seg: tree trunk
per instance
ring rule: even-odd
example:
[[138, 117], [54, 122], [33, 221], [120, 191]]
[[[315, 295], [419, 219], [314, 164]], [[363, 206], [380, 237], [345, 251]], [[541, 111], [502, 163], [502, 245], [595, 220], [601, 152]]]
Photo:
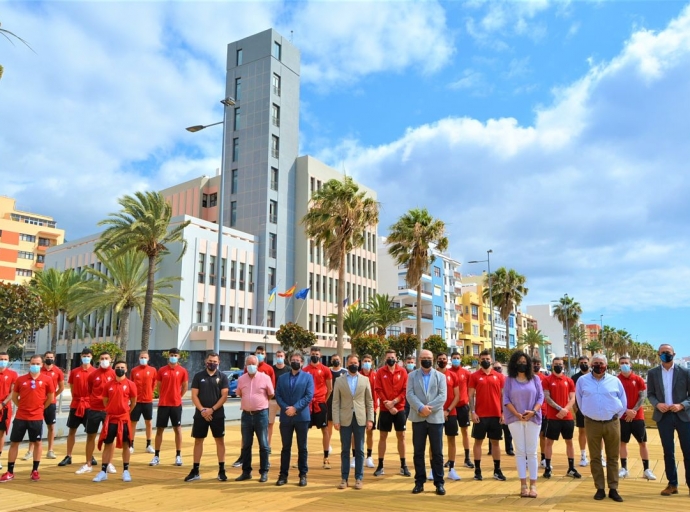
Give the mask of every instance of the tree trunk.
[[421, 299], [422, 285], [421, 278], [417, 285], [417, 304], [416, 325], [418, 341], [418, 346], [417, 355], [416, 359], [417, 367], [420, 367], [420, 358], [423, 345], [422, 330], [422, 304]]
[[152, 306], [155, 282], [156, 258], [155, 256], [149, 256], [149, 261], [147, 281], [147, 285], [142, 323], [141, 351], [148, 351], [151, 325]]
[[67, 375], [71, 370], [72, 366], [73, 354], [73, 335], [75, 327], [75, 320], [71, 320], [73, 321], [69, 321], [66, 336], [66, 365]]
[[120, 326], [118, 334], [119, 340], [119, 345], [120, 349], [123, 353], [123, 356], [126, 360], [126, 357], [129, 339], [129, 321], [131, 312], [131, 308], [124, 308], [120, 314]]
[[58, 328], [58, 315], [55, 315], [54, 319], [51, 323], [51, 352], [56, 353], [57, 349], [58, 336], [57, 332]]
[[338, 271], [338, 275], [339, 283], [337, 289], [337, 353], [341, 360], [344, 361], [344, 341], [343, 337], [344, 333], [344, 303], [345, 285], [346, 253], [343, 248], [340, 255], [340, 259]]

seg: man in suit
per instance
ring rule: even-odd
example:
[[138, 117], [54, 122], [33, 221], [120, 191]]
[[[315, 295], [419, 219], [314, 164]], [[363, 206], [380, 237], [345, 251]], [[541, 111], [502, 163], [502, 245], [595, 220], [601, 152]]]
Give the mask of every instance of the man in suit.
[[303, 363], [303, 354], [295, 352], [290, 356], [290, 372], [282, 375], [278, 379], [275, 396], [277, 402], [280, 408], [280, 430], [282, 443], [280, 472], [276, 485], [281, 486], [287, 483], [288, 472], [290, 464], [293, 433], [297, 435], [298, 454], [299, 486], [303, 487], [307, 485], [307, 455], [307, 439], [310, 423], [310, 414], [309, 405], [314, 395], [314, 382], [311, 375], [301, 370]]
[[361, 490], [363, 486], [364, 444], [365, 430], [372, 430], [374, 420], [374, 407], [372, 391], [368, 377], [359, 374], [359, 357], [353, 354], [347, 358], [347, 374], [337, 379], [333, 389], [333, 427], [340, 432], [341, 446], [341, 482], [338, 489], [347, 489], [350, 469], [350, 449], [353, 435], [355, 444], [355, 489]]
[[443, 429], [445, 420], [443, 407], [447, 397], [447, 388], [445, 375], [433, 369], [433, 353], [428, 350], [422, 350], [420, 354], [421, 369], [413, 371], [408, 377], [408, 382], [406, 398], [410, 405], [409, 419], [412, 423], [415, 473], [415, 484], [412, 493], [418, 494], [423, 492], [426, 478], [425, 465], [425, 454], [427, 438], [430, 444], [434, 482], [437, 495], [445, 495], [443, 461]]
[[678, 494], [678, 476], [675, 462], [674, 443], [674, 431], [677, 432], [684, 460], [686, 485], [690, 486], [690, 372], [678, 365], [674, 364], [675, 351], [670, 344], [662, 344], [658, 349], [661, 365], [650, 370], [647, 377], [647, 397], [654, 408], [653, 419], [657, 424], [664, 454], [665, 470], [669, 485], [660, 494], [664, 496]]

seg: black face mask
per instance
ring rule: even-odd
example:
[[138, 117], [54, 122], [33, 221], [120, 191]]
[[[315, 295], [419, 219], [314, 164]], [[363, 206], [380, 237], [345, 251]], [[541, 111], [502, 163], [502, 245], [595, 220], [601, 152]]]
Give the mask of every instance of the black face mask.
[[491, 366], [491, 362], [487, 360], [484, 360], [480, 361], [480, 366], [485, 369], [489, 369]]
[[528, 369], [528, 365], [526, 364], [518, 364], [517, 367], [517, 371], [520, 373], [526, 373]]
[[542, 367], [534, 365], [533, 368], [533, 372], [535, 373], [539, 373], [541, 368]]
[[606, 370], [607, 367], [604, 365], [593, 365], [592, 367], [592, 371], [596, 374], [603, 374]]
[[500, 367], [494, 367], [493, 370], [499, 373], [502, 373], [502, 368]]
[[117, 377], [121, 377], [125, 375], [126, 371], [125, 369], [121, 368], [116, 368], [115, 371], [115, 373]]
[[437, 361], [437, 366], [440, 368], [445, 368], [447, 365], [447, 361]]
[[46, 366], [50, 366], [54, 364], [54, 359], [45, 359], [45, 364]]
[[584, 373], [586, 373], [589, 369], [589, 365], [586, 363], [581, 363], [579, 366], [580, 370]]
[[391, 358], [390, 358], [386, 360], [386, 364], [390, 367], [392, 367], [396, 364], [396, 360]]
[[332, 366], [335, 367], [340, 367], [340, 362], [339, 360], [335, 360], [333, 361], [332, 362]]
[[554, 373], [558, 374], [562, 373], [563, 369], [563, 366], [559, 365], [555, 365], [557, 366], [553, 366], [553, 369]]
[[218, 363], [206, 363], [206, 368], [211, 371], [215, 371], [218, 367]]
[[301, 363], [299, 362], [293, 361], [289, 363], [292, 370], [297, 371], [301, 369]]
[[421, 360], [421, 364], [422, 368], [427, 369], [431, 368], [432, 366], [432, 361], [430, 360]]
[[311, 355], [310, 359], [312, 363], [318, 363], [320, 359], [320, 357], [316, 355]]
[[349, 366], [348, 364], [348, 371], [353, 374], [358, 372], [359, 370], [359, 365], [354, 364], [350, 364]]

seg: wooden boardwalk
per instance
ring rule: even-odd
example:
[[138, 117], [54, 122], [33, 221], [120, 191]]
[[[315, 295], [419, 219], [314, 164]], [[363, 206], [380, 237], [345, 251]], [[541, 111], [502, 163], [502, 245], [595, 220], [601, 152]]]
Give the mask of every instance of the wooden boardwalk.
[[[563, 441], [555, 445], [554, 476], [550, 480], [538, 479], [538, 499], [522, 499], [518, 496], [519, 484], [512, 457], [504, 457], [503, 470], [509, 481], [500, 483], [492, 479], [488, 457], [484, 457], [484, 482], [472, 481], [473, 470], [458, 468], [462, 481], [446, 483], [447, 496], [435, 496], [433, 484], [427, 482], [425, 494], [412, 496], [413, 479], [396, 475], [399, 465], [393, 436], [389, 437], [386, 475], [374, 479], [372, 469], [365, 469], [364, 489], [339, 491], [336, 487], [340, 480], [338, 455], [331, 457], [332, 470], [321, 470], [321, 435], [313, 429], [309, 436], [310, 462], [309, 482], [306, 488], [297, 488], [297, 472], [292, 468], [288, 486], [276, 487], [279, 463], [280, 437], [275, 437], [268, 483], [260, 484], [257, 469], [252, 480], [239, 483], [232, 480], [241, 473], [240, 469], [227, 467], [228, 482], [222, 483], [216, 480], [215, 448], [211, 439], [206, 442], [200, 481], [189, 483], [182, 481], [192, 467], [192, 440], [188, 429], [184, 429], [183, 467], [174, 467], [173, 433], [167, 429], [161, 454], [161, 466], [148, 467], [151, 455], [144, 453], [141, 433], [130, 467], [133, 483], [123, 483], [121, 479], [122, 466], [118, 455], [115, 461], [118, 472], [103, 483], [92, 483], [94, 474], [78, 476], [74, 474], [83, 455], [83, 440], [76, 445], [76, 461], [71, 467], [57, 468], [57, 460], [43, 461], [40, 468], [41, 481], [29, 481], [31, 462], [17, 461], [14, 481], [0, 485], [0, 511], [124, 511], [141, 512], [158, 510], [175, 511], [255, 510], [278, 511], [303, 509], [335, 510], [347, 505], [358, 510], [413, 510], [468, 506], [486, 511], [503, 511], [519, 508], [553, 511], [604, 511], [625, 507], [626, 511], [660, 510], [663, 506], [686, 510], [690, 505], [687, 487], [680, 486], [680, 495], [666, 498], [658, 495], [667, 483], [664, 473], [662, 453], [657, 431], [649, 429], [650, 465], [658, 480], [650, 483], [642, 478], [642, 467], [636, 442], [630, 444], [629, 477], [621, 482], [619, 490], [625, 501], [621, 506], [608, 499], [598, 502], [593, 500], [594, 489], [589, 468], [578, 468], [583, 475], [580, 481], [565, 477], [567, 466]], [[227, 464], [231, 464], [239, 455], [240, 433], [238, 424], [226, 428]], [[408, 464], [413, 472], [411, 438], [408, 432]], [[64, 445], [56, 444], [58, 461], [64, 453]], [[2, 462], [6, 466], [7, 446]], [[681, 461], [680, 482], [684, 481]], [[254, 460], [258, 464], [258, 449]], [[20, 455], [26, 452], [23, 444]]]

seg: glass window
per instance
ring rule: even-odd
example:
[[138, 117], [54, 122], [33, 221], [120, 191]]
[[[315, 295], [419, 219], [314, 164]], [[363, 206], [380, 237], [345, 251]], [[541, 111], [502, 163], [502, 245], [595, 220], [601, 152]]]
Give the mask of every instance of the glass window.
[[234, 130], [237, 131], [240, 129], [240, 109], [239, 107], [234, 109]]
[[277, 201], [271, 200], [269, 202], [269, 222], [276, 224], [277, 222]]
[[244, 322], [244, 308], [238, 308], [238, 314], [237, 323], [239, 324], [243, 324]]
[[235, 100], [238, 101], [241, 99], [241, 77], [239, 77], [235, 79]]
[[196, 322], [201, 324], [202, 320], [203, 302], [197, 302], [196, 315]]
[[239, 66], [243, 64], [243, 53], [242, 49], [238, 49], [236, 52], [236, 65]]
[[227, 260], [226, 258], [222, 258], [221, 263], [221, 287], [225, 287], [226, 285], [226, 268]]
[[268, 311], [267, 314], [267, 326], [270, 327], [275, 327], [275, 311]]
[[271, 154], [274, 158], [278, 158], [279, 156], [279, 137], [275, 135], [272, 135], [271, 148]]
[[209, 285], [215, 285], [215, 265], [216, 257], [212, 254], [209, 258]]
[[273, 233], [269, 233], [269, 257], [274, 258], [278, 257], [277, 256], [277, 235]]
[[277, 168], [272, 167], [271, 170], [271, 179], [270, 188], [273, 190], [278, 191], [278, 180], [279, 172]]
[[236, 169], [232, 169], [231, 172], [231, 194], [235, 194], [237, 193], [238, 181], [238, 170]]
[[281, 77], [277, 74], [274, 73], [273, 76], [272, 83], [273, 87], [273, 91], [276, 96], [280, 96], [281, 94]]
[[231, 284], [231, 289], [236, 289], [236, 262], [235, 260], [231, 260], [231, 268], [230, 272]]
[[277, 127], [281, 126], [280, 125], [280, 108], [278, 105], [274, 104], [272, 106], [272, 124]]
[[279, 43], [274, 41], [273, 46], [273, 51], [272, 53], [273, 57], [280, 61], [281, 60], [282, 52], [282, 47]]
[[441, 275], [441, 271], [440, 267], [434, 266], [434, 276], [436, 277], [440, 277]]
[[198, 283], [204, 284], [205, 280], [205, 254], [203, 253], [199, 253], [198, 264]]
[[212, 193], [214, 194], [210, 194], [209, 199], [209, 207], [214, 207], [217, 205], [217, 201], [218, 195], [217, 193]]
[[253, 276], [254, 266], [250, 264], [248, 266], [248, 290], [249, 292], [253, 292]]
[[268, 281], [269, 291], [273, 289], [276, 285], [276, 269], [272, 267], [268, 267]]
[[233, 162], [237, 162], [239, 158], [239, 138], [234, 138], [233, 141], [232, 160]]
[[442, 316], [442, 310], [441, 306], [436, 305], [435, 307], [434, 305], [434, 310], [435, 316]]
[[233, 200], [230, 204], [230, 226], [233, 227], [236, 225], [237, 219], [237, 202]]
[[245, 263], [240, 263], [239, 266], [239, 290], [244, 292], [245, 288], [245, 267], [246, 267]]
[[202, 207], [204, 208], [208, 207], [208, 194], [202, 194]]

